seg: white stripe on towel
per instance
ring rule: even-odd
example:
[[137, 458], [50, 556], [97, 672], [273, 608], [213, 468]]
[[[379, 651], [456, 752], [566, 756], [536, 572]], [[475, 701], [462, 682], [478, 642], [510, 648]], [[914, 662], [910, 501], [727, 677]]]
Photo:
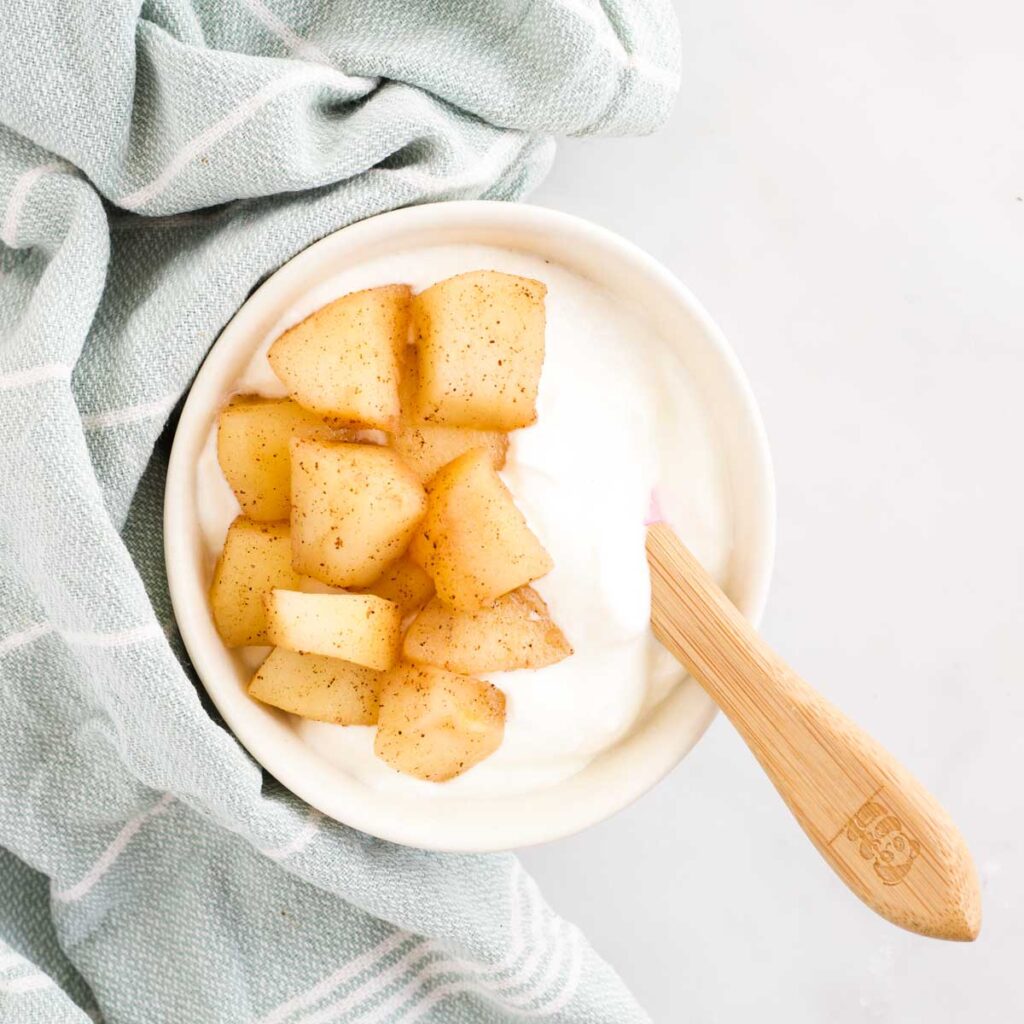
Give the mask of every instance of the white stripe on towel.
[[[481, 972], [465, 962], [455, 960], [455, 966], [469, 976], [446, 984], [432, 991], [424, 1000], [427, 1005], [414, 1003], [412, 1021], [421, 1018], [440, 1000], [461, 991], [490, 996], [506, 1011], [516, 1016], [529, 1017], [548, 1016], [571, 1000], [577, 986], [582, 957], [579, 930], [553, 915], [544, 905], [536, 883], [527, 877], [527, 889], [535, 916], [532, 930], [534, 951], [508, 981], [496, 985], [489, 976], [491, 972]], [[440, 962], [433, 964], [428, 975], [439, 976], [452, 971]], [[564, 983], [556, 984], [567, 959], [569, 965]], [[421, 988], [430, 980], [429, 976], [421, 979]], [[543, 923], [549, 935], [545, 942]], [[525, 987], [525, 992], [514, 991]]]
[[[397, 948], [412, 938], [411, 934], [399, 932], [317, 983], [308, 990], [291, 998], [253, 1024], [279, 1024], [294, 1014], [301, 1015], [363, 971], [372, 970], [371, 976], [350, 996], [365, 998], [366, 989], [374, 980], [382, 962]], [[525, 939], [522, 928], [521, 879], [525, 876], [517, 859], [512, 859], [509, 880], [511, 942], [507, 955], [490, 971], [497, 976], [506, 971], [517, 962], [525, 946]], [[393, 966], [404, 965], [412, 954], [424, 954], [424, 941], [417, 938], [415, 946]], [[386, 974], [390, 982], [396, 976], [393, 969]]]
[[8, 636], [0, 640], [0, 656], [32, 642], [41, 637], [55, 631], [49, 623], [40, 623]]
[[[355, 1019], [368, 1024], [382, 1024], [399, 1008], [419, 1010], [417, 1000], [432, 981], [450, 974], [463, 975], [440, 987], [462, 988], [479, 996], [489, 997], [506, 1011], [531, 1016], [541, 1015], [546, 1004], [560, 995], [561, 989], [535, 1007], [528, 1006], [546, 992], [551, 983], [547, 978], [548, 970], [543, 971], [539, 979], [533, 976], [546, 958], [556, 963], [556, 973], [564, 964], [566, 949], [560, 934], [563, 922], [552, 916], [550, 920], [550, 944], [545, 943], [541, 934], [537, 934], [538, 945], [529, 958], [510, 979], [499, 985], [488, 976], [490, 972], [447, 955], [431, 943], [425, 948], [413, 950], [396, 963], [372, 985], [365, 986], [304, 1020], [301, 1024], [324, 1024], [335, 1019], [340, 1011], [356, 1010]], [[423, 961], [400, 987], [385, 1000], [371, 1008], [366, 1005], [382, 990], [402, 976], [417, 956]], [[512, 991], [526, 987], [522, 993]]]
[[16, 180], [8, 201], [6, 212], [0, 232], [0, 239], [11, 248], [16, 248], [20, 217], [29, 193], [39, 179], [53, 172], [64, 169], [67, 165], [62, 161], [58, 160], [34, 167], [22, 173]]
[[66, 889], [54, 893], [54, 899], [65, 903], [78, 901], [86, 895], [110, 869], [131, 840], [149, 820], [167, 811], [174, 799], [171, 795], [165, 793], [155, 804], [129, 821], [105, 850], [84, 877], [77, 883]]
[[46, 364], [40, 366], [0, 375], [0, 390], [10, 390], [52, 380], [69, 380], [71, 375], [70, 369], [62, 364]]
[[[568, 941], [569, 967], [565, 982], [548, 997], [527, 1011], [514, 1004], [502, 1003], [502, 1009], [510, 1015], [523, 1018], [551, 1017], [569, 1003], [576, 994], [582, 969], [583, 951], [580, 931], [572, 925], [566, 925], [569, 932]], [[481, 990], [470, 981], [454, 981], [434, 988], [420, 1003], [413, 1005], [411, 1016], [403, 1018], [403, 1024], [412, 1024], [428, 1014], [437, 1004], [450, 997], [462, 993], [479, 995]], [[554, 970], [549, 969], [538, 983], [533, 986], [535, 992], [534, 999], [543, 994], [550, 983], [546, 976], [557, 974], [563, 959], [561, 949], [558, 959], [553, 958]]]
[[[461, 974], [462, 977], [446, 984], [451, 985], [463, 985], [479, 995], [489, 995], [507, 1010], [522, 1006], [538, 997], [532, 977], [548, 948], [540, 945], [511, 979], [497, 987], [486, 976], [476, 971], [473, 966], [444, 954], [423, 964], [406, 982], [386, 999], [372, 1008], [362, 1009], [355, 1018], [368, 1024], [383, 1024], [398, 1008], [412, 1009], [422, 991], [431, 981], [449, 974]], [[376, 992], [357, 992], [328, 1008], [324, 1016], [308, 1018], [303, 1024], [321, 1024], [333, 1018], [333, 1013], [340, 1009], [351, 1010], [357, 1001], [364, 1006]], [[383, 988], [401, 975], [401, 961], [393, 966], [385, 983], [377, 985], [377, 989]], [[549, 954], [552, 959], [561, 964], [561, 949], [557, 946]], [[526, 985], [526, 992], [518, 995], [505, 994], [511, 990]], [[436, 949], [415, 951], [426, 954]]]
[[[421, 942], [406, 953], [383, 971], [370, 978], [351, 992], [292, 1024], [326, 1024], [337, 1020], [343, 1014], [357, 1006], [363, 1005], [402, 976], [417, 959], [422, 959], [431, 955], [426, 943]], [[359, 1019], [359, 1014], [353, 1019]]]
[[265, 848], [260, 851], [266, 856], [273, 860], [280, 861], [305, 848], [316, 834], [322, 815], [315, 808], [310, 808], [309, 816], [307, 821], [302, 828], [290, 841], [276, 848]]
[[[314, 44], [302, 38], [282, 21], [259, 0], [239, 0], [271, 33], [278, 37], [295, 57], [328, 66], [333, 66], [331, 59]], [[379, 79], [360, 76], [345, 75], [352, 87], [361, 90], [368, 90], [376, 85]]]
[[60, 635], [69, 643], [100, 648], [113, 648], [148, 641], [157, 637], [163, 637], [164, 633], [159, 624], [153, 623], [116, 633], [87, 632], [60, 630], [49, 623], [40, 623], [0, 639], [0, 656], [33, 642], [41, 637], [56, 633]]
[[[556, 985], [564, 968], [567, 957], [571, 957], [572, 942], [568, 923], [560, 919], [556, 919], [555, 930], [556, 954], [549, 955], [546, 966], [541, 972], [539, 977], [531, 983], [532, 999], [537, 999], [547, 995], [552, 987]], [[541, 1007], [561, 991], [561, 986], [558, 986], [553, 994], [541, 1002]], [[569, 941], [565, 941], [568, 935]]]
[[142, 626], [115, 633], [82, 632], [61, 630], [61, 636], [70, 643], [101, 648], [111, 648], [130, 645], [159, 637], [165, 637], [159, 623], [153, 622]]
[[[417, 940], [415, 945], [382, 972], [380, 963], [412, 936], [400, 932], [280, 1006], [254, 1024], [280, 1024], [289, 1018], [292, 1024], [326, 1024], [345, 1011], [357, 1010], [357, 1019], [375, 1021], [388, 1014], [434, 978], [455, 972], [464, 976], [443, 988], [486, 995], [518, 1016], [545, 1016], [553, 1012], [550, 1007], [567, 1003], [576, 984], [578, 932], [546, 910], [535, 882], [523, 873], [518, 861], [512, 860], [509, 882], [511, 944], [503, 959], [491, 967], [456, 959], [433, 943]], [[315, 1010], [315, 1005], [363, 971], [372, 972], [355, 990]], [[380, 992], [401, 979], [414, 966], [415, 972], [385, 1003], [371, 1009], [366, 1006]], [[547, 995], [568, 958], [570, 964], [565, 983]], [[523, 928], [524, 904], [530, 919], [531, 942], [527, 942]], [[528, 950], [530, 955], [505, 978], [501, 978]], [[433, 1005], [437, 1001], [433, 993], [423, 1001]], [[525, 1009], [539, 998], [538, 1006]], [[424, 1012], [417, 1003], [417, 1017]]]
[[219, 120], [213, 123], [187, 143], [152, 181], [117, 201], [118, 206], [131, 210], [137, 210], [159, 196], [187, 166], [232, 131], [242, 125], [262, 108], [284, 92], [308, 84], [318, 84], [348, 89], [350, 79], [342, 73], [319, 65], [305, 65], [288, 74], [273, 79]]
[[[516, 910], [510, 913], [510, 922], [516, 930], [510, 952], [531, 950], [526, 960], [514, 970], [508, 979], [499, 980], [498, 975], [508, 972], [505, 964], [510, 960], [514, 963], [519, 957], [506, 956], [495, 968], [456, 959], [431, 941], [411, 949], [385, 971], [369, 979], [356, 989], [294, 1024], [326, 1024], [336, 1019], [339, 1014], [356, 1010], [355, 1019], [371, 1024], [379, 1024], [431, 981], [447, 974], [462, 974], [451, 986], [464, 986], [465, 991], [490, 997], [508, 1011], [530, 1017], [545, 1012], [546, 1002], [560, 998], [560, 990], [534, 1008], [525, 1010], [550, 987], [550, 968], [541, 970], [545, 958], [555, 961], [559, 969], [565, 958], [565, 944], [562, 939], [563, 922], [546, 910], [535, 883], [524, 875], [525, 885], [516, 887]], [[520, 892], [524, 897], [532, 919], [531, 931], [532, 943], [526, 944], [521, 925]], [[412, 967], [414, 973], [402, 983], [400, 988], [383, 1002], [372, 1007], [368, 1006], [379, 993], [403, 978]], [[521, 872], [514, 867], [511, 878], [517, 883]], [[550, 934], [545, 942], [545, 930]], [[540, 978], [533, 977], [540, 970]]]
[[0, 993], [17, 994], [40, 990], [51, 987], [55, 984], [51, 978], [41, 973], [36, 973], [10, 980], [0, 980]]
[[352, 960], [304, 992], [287, 1000], [253, 1024], [280, 1024], [293, 1014], [297, 1013], [314, 1004], [334, 990], [364, 971], [377, 968], [382, 960], [413, 936], [400, 931], [393, 934], [371, 949]]
[[[576, 993], [582, 969], [583, 953], [578, 930], [571, 927], [570, 937], [571, 957], [569, 972], [565, 983], [551, 999], [543, 1002], [528, 1012], [513, 1006], [502, 1006], [503, 1010], [513, 1016], [524, 1018], [551, 1017], [570, 1002]], [[440, 1002], [455, 995], [462, 994], [479, 995], [479, 991], [473, 984], [463, 981], [456, 981], [439, 986], [412, 1008], [412, 1015], [403, 1018], [403, 1024], [413, 1024], [429, 1013]]]
[[154, 401], [117, 409], [94, 413], [82, 417], [83, 426], [87, 429], [103, 429], [155, 418], [170, 413], [180, 396], [176, 393]]

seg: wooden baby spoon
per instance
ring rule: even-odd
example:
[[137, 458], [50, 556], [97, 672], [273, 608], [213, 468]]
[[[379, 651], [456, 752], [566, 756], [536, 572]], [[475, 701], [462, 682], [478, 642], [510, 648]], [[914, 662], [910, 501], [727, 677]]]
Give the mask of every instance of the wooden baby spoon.
[[970, 852], [950, 817], [920, 783], [875, 741], [820, 696], [767, 645], [668, 526], [659, 521], [648, 527], [647, 550], [652, 582], [652, 624], [656, 637], [678, 658], [733, 723], [816, 848], [848, 887], [872, 909], [898, 926], [931, 937], [969, 942], [979, 934], [981, 914], [979, 883]]

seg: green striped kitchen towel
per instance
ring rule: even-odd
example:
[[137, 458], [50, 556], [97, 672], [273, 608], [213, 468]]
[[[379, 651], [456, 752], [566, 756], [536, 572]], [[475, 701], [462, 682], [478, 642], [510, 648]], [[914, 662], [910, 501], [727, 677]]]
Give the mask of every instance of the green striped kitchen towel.
[[321, 818], [263, 775], [205, 705], [175, 634], [162, 566], [161, 507], [169, 419], [215, 336], [259, 280], [326, 232], [391, 207], [456, 198], [517, 199], [541, 178], [552, 158], [554, 133], [646, 132], [664, 120], [678, 85], [678, 39], [668, 0], [4, 0], [0, 14], [0, 789], [0, 1021], [304, 1024], [412, 1021], [491, 1022], [525, 1019], [622, 1024], [645, 1016], [575, 928], [552, 914], [513, 856], [441, 856], [393, 846]]

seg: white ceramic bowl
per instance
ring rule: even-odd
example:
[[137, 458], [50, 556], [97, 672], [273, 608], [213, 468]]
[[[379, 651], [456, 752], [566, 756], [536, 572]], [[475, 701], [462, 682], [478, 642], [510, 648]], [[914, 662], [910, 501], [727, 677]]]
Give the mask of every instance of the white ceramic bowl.
[[253, 757], [290, 790], [330, 817], [378, 837], [413, 846], [450, 851], [493, 851], [530, 845], [570, 835], [619, 811], [666, 775], [698, 741], [716, 712], [713, 703], [690, 678], [677, 687], [630, 736], [571, 778], [543, 791], [510, 797], [421, 800], [379, 793], [333, 766], [302, 742], [285, 715], [249, 699], [245, 691], [247, 674], [219, 640], [210, 613], [196, 495], [196, 462], [222, 400], [267, 332], [295, 300], [343, 268], [393, 252], [446, 244], [478, 244], [526, 251], [558, 263], [641, 306], [657, 328], [674, 342], [713, 415], [732, 488], [735, 543], [725, 590], [741, 610], [756, 623], [766, 599], [774, 546], [774, 493], [769, 453], [758, 410], [743, 372], [720, 332], [691, 294], [660, 264], [621, 237], [580, 219], [540, 207], [490, 202], [452, 202], [396, 210], [345, 228], [312, 245], [277, 271], [245, 302], [214, 344], [194, 383], [179, 422], [170, 461], [165, 504], [165, 545], [170, 591], [179, 628], [198, 675], [226, 722]]

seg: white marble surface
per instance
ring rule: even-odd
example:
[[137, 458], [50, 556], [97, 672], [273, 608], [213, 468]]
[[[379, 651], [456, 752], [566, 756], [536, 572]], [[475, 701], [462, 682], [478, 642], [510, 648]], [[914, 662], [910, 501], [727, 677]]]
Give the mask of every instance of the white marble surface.
[[586, 930], [659, 1022], [713, 1022], [1003, 1024], [1024, 1020], [1024, 399], [1024, 8], [1010, 0], [839, 2], [680, 0], [686, 68], [681, 99], [669, 127], [650, 140], [567, 142], [536, 201], [587, 216], [637, 241], [672, 268], [706, 304], [741, 357], [761, 403], [774, 453], [780, 502], [777, 568], [764, 632], [801, 671], [909, 764], [949, 807], [973, 847], [983, 880], [985, 923], [974, 946], [947, 945], [902, 933], [861, 907], [820, 861], [723, 719], [668, 780], [626, 812], [583, 835], [524, 855], [553, 903]]

